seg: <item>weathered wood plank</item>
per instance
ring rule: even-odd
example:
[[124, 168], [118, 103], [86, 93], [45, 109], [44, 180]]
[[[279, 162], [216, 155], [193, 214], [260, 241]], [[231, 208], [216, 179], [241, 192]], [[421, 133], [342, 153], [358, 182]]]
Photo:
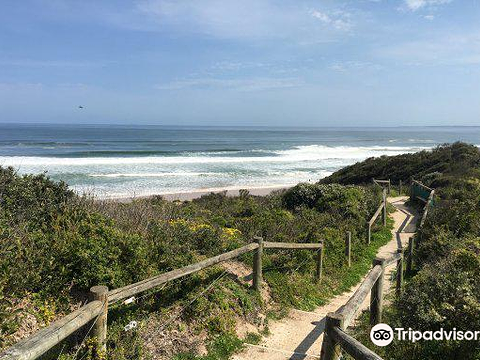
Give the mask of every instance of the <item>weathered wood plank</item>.
[[427, 190], [430, 191], [434, 190], [433, 189], [427, 186], [416, 180], [412, 180], [412, 183], [414, 183], [421, 187], [422, 187]]
[[323, 243], [295, 243], [273, 242], [264, 242], [264, 248], [277, 249], [312, 249], [314, 250], [319, 249], [323, 247]]
[[397, 262], [398, 260], [402, 258], [402, 255], [399, 253], [397, 253], [386, 259], [385, 260], [385, 266], [388, 266], [392, 264]]
[[324, 251], [323, 247], [317, 251], [316, 262], [316, 282], [319, 283], [321, 282], [323, 269], [323, 259]]
[[383, 360], [382, 358], [372, 351], [365, 346], [357, 340], [344, 332], [343, 330], [338, 327], [334, 327], [329, 330], [328, 335], [336, 342], [340, 344], [342, 349], [346, 352], [356, 360]]
[[370, 323], [372, 326], [377, 324], [381, 322], [382, 318], [383, 306], [383, 292], [384, 280], [385, 258], [375, 258], [373, 261], [373, 267], [378, 266], [382, 266], [382, 272], [373, 286], [371, 290], [370, 303]]
[[262, 237], [256, 237], [255, 240], [258, 245], [258, 247], [254, 255], [253, 264], [253, 288], [257, 291], [261, 291], [263, 278], [262, 269], [262, 264], [263, 246], [264, 242]]
[[212, 266], [230, 259], [234, 258], [258, 248], [258, 243], [252, 243], [229, 252], [204, 260], [200, 262], [177, 269], [136, 283], [110, 291], [108, 297], [109, 303], [113, 303], [120, 300], [133, 296], [137, 294], [168, 282], [196, 272], [208, 267]]
[[345, 327], [348, 327], [355, 316], [364, 300], [366, 299], [377, 280], [382, 274], [383, 271], [382, 266], [378, 265], [371, 269], [362, 283], [353, 295], [347, 302], [344, 306], [337, 310], [337, 313], [343, 316], [345, 320]]
[[418, 227], [422, 228], [424, 224], [425, 223], [429, 208], [430, 205], [433, 200], [434, 194], [435, 193], [432, 189], [424, 207], [424, 211], [420, 222], [420, 226]]
[[108, 286], [93, 286], [90, 290], [90, 296], [93, 301], [97, 300], [102, 302], [104, 305], [101, 313], [96, 320], [96, 321], [92, 330], [93, 336], [96, 340], [96, 352], [106, 354], [107, 330], [108, 302]]
[[343, 316], [337, 313], [328, 313], [325, 319], [325, 328], [323, 340], [321, 349], [320, 360], [339, 360], [341, 357], [341, 344], [334, 339], [331, 335], [334, 328], [339, 328], [344, 329], [344, 320]]
[[79, 309], [71, 313], [43, 329], [37, 332], [32, 336], [20, 341], [0, 355], [0, 360], [32, 360], [37, 358], [56, 345], [71, 334], [82, 327], [95, 318], [103, 311], [104, 304], [100, 301], [92, 301]]
[[370, 220], [369, 223], [370, 226], [374, 223], [382, 211], [384, 207], [384, 203], [382, 202], [379, 206], [374, 214]]
[[385, 180], [373, 179], [374, 182], [378, 183], [382, 183], [389, 184], [390, 182], [390, 180]]

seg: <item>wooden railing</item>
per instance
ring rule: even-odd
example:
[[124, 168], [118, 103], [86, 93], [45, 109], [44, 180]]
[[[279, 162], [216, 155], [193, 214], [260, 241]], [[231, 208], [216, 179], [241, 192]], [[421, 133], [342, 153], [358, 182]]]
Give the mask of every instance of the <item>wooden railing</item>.
[[335, 312], [327, 314], [324, 334], [321, 352], [320, 360], [338, 360], [343, 350], [357, 360], [368, 360], [375, 359], [382, 360], [379, 356], [352, 337], [344, 332], [355, 318], [363, 303], [370, 293], [370, 324], [374, 325], [382, 322], [383, 300], [383, 293], [385, 270], [386, 267], [393, 263], [397, 262], [397, 279], [396, 284], [397, 292], [401, 291], [403, 280], [403, 252], [400, 248], [396, 254], [387, 259], [379, 258], [374, 259], [372, 268], [356, 291], [345, 304]]
[[391, 192], [391, 183], [390, 179], [386, 180], [374, 179], [372, 179], [374, 184], [381, 186], [379, 187], [385, 188], [385, 186], [388, 191], [388, 194], [392, 193]]
[[253, 267], [253, 289], [260, 291], [262, 284], [262, 254], [264, 249], [307, 249], [317, 251], [316, 263], [316, 281], [320, 281], [322, 273], [323, 251], [323, 243], [296, 243], [264, 242], [262, 238], [257, 237], [254, 242], [242, 247], [207, 259], [127, 286], [109, 291], [106, 286], [95, 286], [90, 289], [91, 301], [82, 307], [34, 334], [30, 337], [20, 341], [0, 355], [0, 360], [31, 360], [36, 359], [76, 331], [90, 323], [93, 331], [93, 336], [96, 340], [97, 350], [105, 351], [107, 332], [107, 325], [108, 305], [117, 302], [127, 299], [126, 303], [134, 301], [134, 296], [143, 292], [157, 287], [171, 281], [199, 271], [206, 268], [237, 257], [248, 252], [255, 251]]
[[[433, 205], [434, 201], [435, 190], [431, 188], [426, 186], [420, 182], [412, 179], [411, 192], [410, 196], [411, 200], [419, 200], [424, 202], [423, 212], [418, 228], [418, 230], [422, 229], [425, 223], [430, 207]], [[406, 269], [409, 274], [413, 271], [413, 257], [416, 245], [419, 240], [418, 236], [409, 239], [409, 243], [408, 248]]]
[[[343, 350], [356, 360], [383, 360], [381, 357], [354, 338], [346, 333], [345, 331], [355, 318], [362, 304], [370, 292], [370, 325], [375, 325], [382, 322], [384, 277], [386, 267], [396, 262], [396, 289], [397, 295], [401, 293], [403, 284], [404, 270], [404, 250], [400, 244], [396, 254], [387, 259], [381, 258], [375, 258], [372, 265], [372, 268], [356, 291], [345, 304], [335, 312], [327, 314], [320, 359], [323, 360], [338, 360]], [[433, 202], [434, 190], [429, 188], [417, 181], [413, 180], [411, 187], [411, 199], [416, 197], [414, 186], [420, 187], [424, 190], [428, 190], [429, 195], [425, 202], [420, 228], [423, 226], [426, 217], [430, 206]], [[407, 262], [406, 271], [407, 273], [412, 271], [412, 266], [414, 247], [414, 239], [412, 236], [409, 240], [408, 250], [406, 258]], [[381, 210], [380, 206], [372, 218], [371, 222], [375, 221]]]
[[378, 217], [379, 217], [380, 213], [382, 213], [383, 225], [386, 226], [387, 212], [387, 190], [384, 188], [382, 192], [382, 203], [381, 203], [372, 217], [368, 222], [368, 228], [367, 243], [370, 244], [371, 240], [371, 230], [373, 225]]

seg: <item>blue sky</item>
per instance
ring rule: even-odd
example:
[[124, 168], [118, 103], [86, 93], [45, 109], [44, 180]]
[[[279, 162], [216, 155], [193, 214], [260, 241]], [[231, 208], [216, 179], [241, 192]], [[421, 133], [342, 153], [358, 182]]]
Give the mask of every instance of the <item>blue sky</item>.
[[355, 1], [289, 0], [144, 0], [134, 1], [0, 0], [0, 122], [121, 123], [192, 125], [378, 126], [413, 125], [480, 125], [480, 0], [359, 0]]

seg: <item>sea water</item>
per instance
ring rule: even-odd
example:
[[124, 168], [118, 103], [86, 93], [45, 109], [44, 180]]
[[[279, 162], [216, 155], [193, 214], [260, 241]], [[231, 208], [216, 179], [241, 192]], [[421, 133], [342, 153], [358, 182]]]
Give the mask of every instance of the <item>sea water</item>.
[[408, 127], [386, 128], [340, 128], [192, 127], [119, 125], [58, 125], [0, 124], [0, 166], [12, 166], [20, 173], [47, 173], [52, 179], [66, 181], [76, 192], [93, 194], [99, 197], [124, 197], [228, 189], [287, 186], [302, 182], [314, 182], [347, 165], [375, 156], [409, 153], [431, 148], [437, 145], [461, 140], [474, 144], [480, 144], [480, 127]]

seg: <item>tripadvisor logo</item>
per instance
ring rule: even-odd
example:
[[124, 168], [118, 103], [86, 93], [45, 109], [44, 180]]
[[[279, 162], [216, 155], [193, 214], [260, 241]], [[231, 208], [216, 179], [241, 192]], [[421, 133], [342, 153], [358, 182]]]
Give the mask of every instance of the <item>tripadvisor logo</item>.
[[371, 328], [370, 335], [371, 340], [375, 345], [380, 346], [386, 346], [390, 344], [393, 340], [393, 330], [389, 325], [382, 323], [380, 323]]
[[444, 340], [463, 341], [480, 340], [480, 331], [464, 331], [454, 328], [451, 330], [440, 329], [435, 331], [423, 331], [401, 328], [392, 329], [388, 324], [380, 323], [371, 328], [370, 335], [371, 341], [376, 345], [381, 347], [389, 345], [393, 340], [395, 338], [402, 341], [409, 341], [413, 343], [420, 340], [435, 340], [440, 341]]

